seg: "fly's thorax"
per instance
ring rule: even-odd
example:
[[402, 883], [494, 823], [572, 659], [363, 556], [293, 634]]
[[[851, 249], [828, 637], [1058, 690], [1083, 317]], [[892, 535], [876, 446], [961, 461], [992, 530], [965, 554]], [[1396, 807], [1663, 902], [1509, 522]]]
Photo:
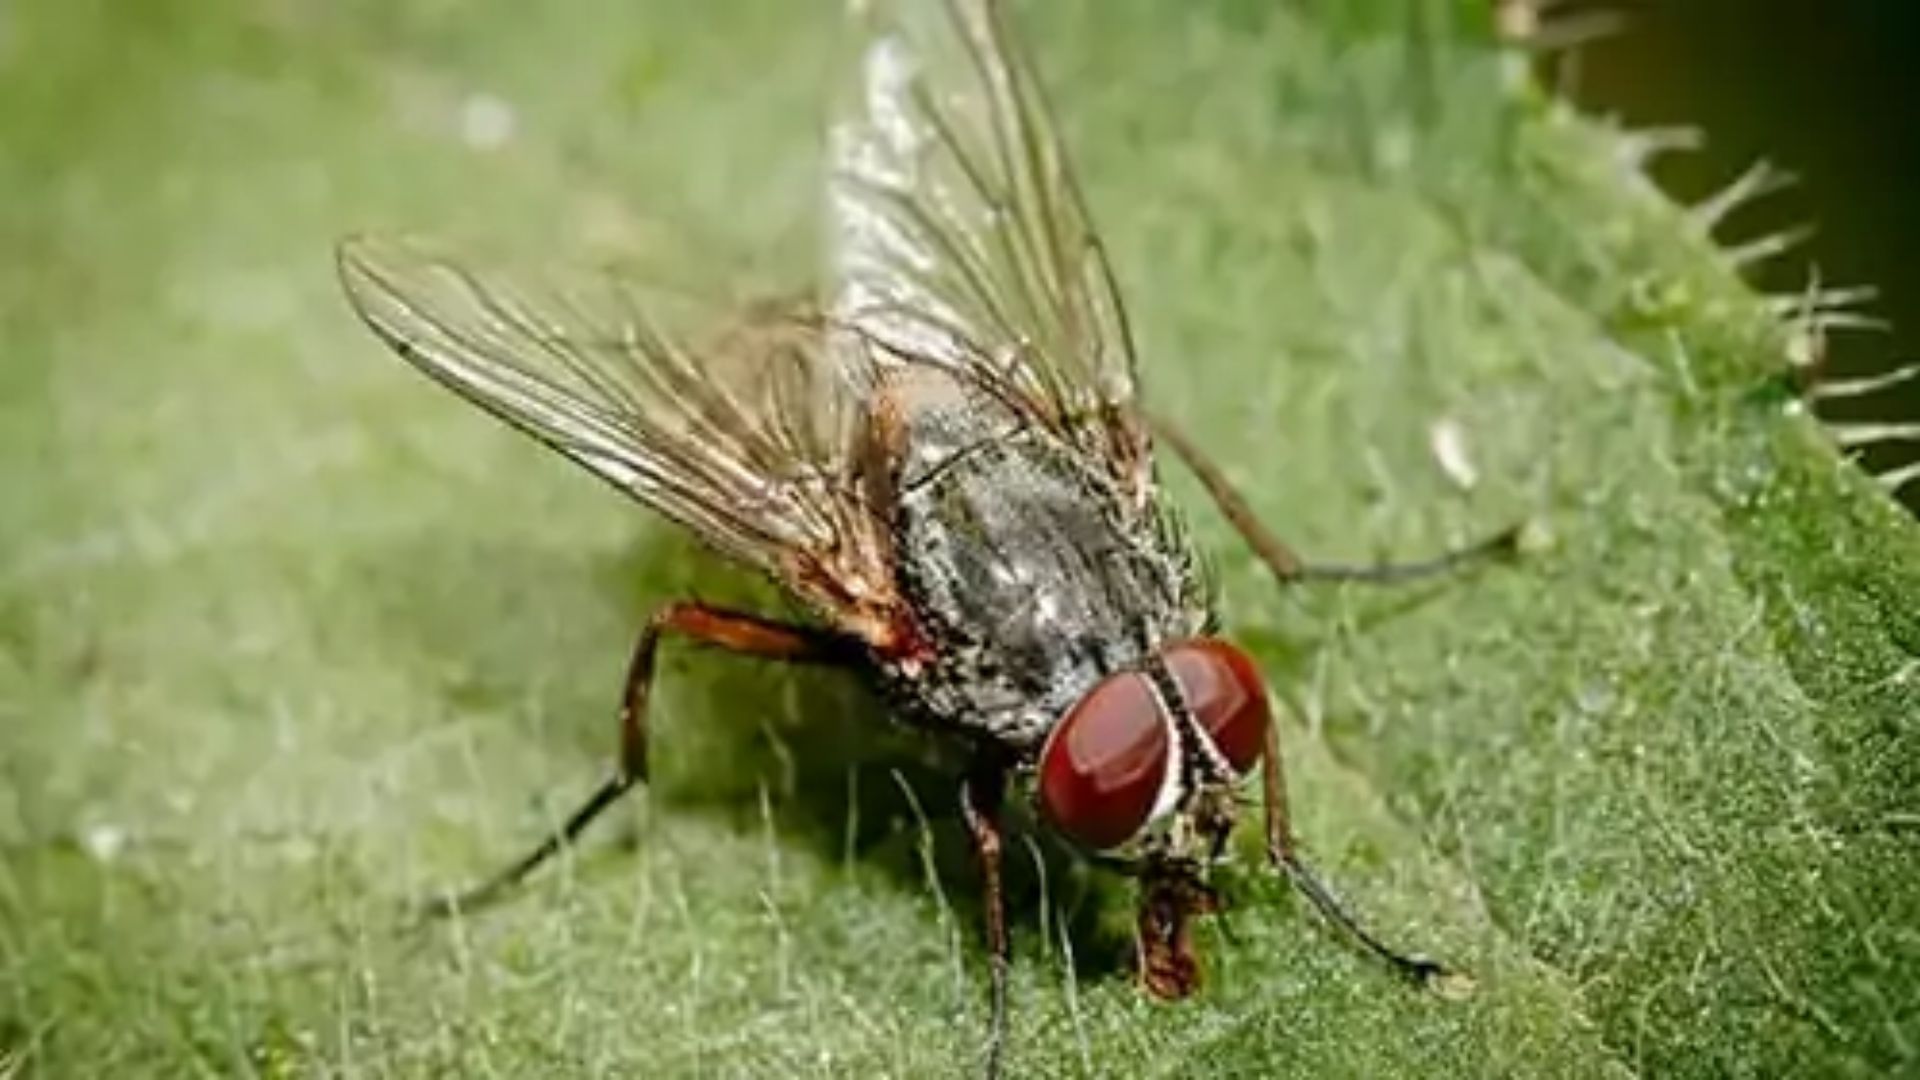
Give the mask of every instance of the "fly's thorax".
[[1126, 505], [1096, 468], [1044, 431], [1012, 424], [1005, 414], [975, 407], [960, 413], [934, 409], [915, 418], [902, 466], [895, 525], [896, 551], [904, 590], [935, 646], [936, 659], [917, 677], [896, 681], [934, 718], [988, 735], [1027, 756], [1082, 694], [1112, 672], [1133, 668], [1163, 643], [1199, 632], [1208, 620], [1191, 553], [1176, 531]]
[[886, 408], [900, 420], [902, 441], [895, 479], [896, 490], [905, 492], [921, 488], [975, 449], [1018, 435], [1022, 424], [1014, 414], [982, 391], [969, 386], [937, 367], [903, 366], [887, 372], [881, 385]]

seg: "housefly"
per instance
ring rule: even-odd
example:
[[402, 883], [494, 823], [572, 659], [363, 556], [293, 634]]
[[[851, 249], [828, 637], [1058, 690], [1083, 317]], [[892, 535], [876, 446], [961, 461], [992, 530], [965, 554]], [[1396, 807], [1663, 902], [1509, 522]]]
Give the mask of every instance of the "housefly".
[[446, 906], [483, 903], [552, 857], [648, 773], [649, 700], [661, 641], [682, 638], [757, 657], [862, 670], [903, 722], [955, 739], [970, 753], [959, 800], [982, 876], [992, 1004], [986, 1067], [996, 1073], [1004, 1042], [1008, 940], [1001, 890], [1003, 801], [1030, 798], [1047, 828], [1139, 881], [1138, 977], [1154, 997], [1183, 998], [1199, 983], [1191, 922], [1218, 907], [1208, 870], [1223, 858], [1252, 772], [1261, 773], [1267, 857], [1326, 918], [1396, 973], [1435, 990], [1460, 989], [1466, 978], [1436, 961], [1394, 950], [1362, 925], [1301, 858], [1290, 829], [1269, 694], [1252, 658], [1222, 636], [1195, 550], [1157, 481], [1155, 444], [1180, 457], [1282, 583], [1321, 579], [1391, 580], [1437, 572], [1508, 546], [1512, 533], [1422, 563], [1357, 567], [1308, 565], [1270, 534], [1195, 443], [1143, 407], [1126, 312], [1036, 78], [993, 0], [905, 0], [872, 18], [857, 93], [829, 132], [829, 283], [814, 300], [759, 306], [705, 339], [672, 334], [623, 286], [570, 294], [476, 272], [408, 243], [353, 238], [340, 245], [340, 269], [350, 300], [373, 331], [412, 365], [779, 584], [812, 617], [800, 623], [690, 600], [661, 606], [639, 631], [619, 704], [619, 754], [611, 775], [555, 832], [519, 861]]

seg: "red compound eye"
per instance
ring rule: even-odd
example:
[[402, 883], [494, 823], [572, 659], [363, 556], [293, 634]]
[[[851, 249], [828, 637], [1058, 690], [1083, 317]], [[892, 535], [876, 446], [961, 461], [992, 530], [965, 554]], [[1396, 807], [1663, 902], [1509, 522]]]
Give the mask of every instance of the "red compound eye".
[[1198, 639], [1171, 646], [1162, 655], [1167, 667], [1177, 681], [1198, 722], [1228, 763], [1239, 773], [1247, 772], [1260, 760], [1271, 715], [1263, 681], [1250, 659], [1234, 646], [1216, 639]]
[[1170, 737], [1161, 702], [1144, 676], [1134, 671], [1108, 676], [1080, 699], [1054, 728], [1040, 755], [1039, 796], [1042, 809], [1049, 822], [1072, 841], [1094, 850], [1113, 848], [1131, 838], [1148, 820], [1165, 779], [1169, 763]]

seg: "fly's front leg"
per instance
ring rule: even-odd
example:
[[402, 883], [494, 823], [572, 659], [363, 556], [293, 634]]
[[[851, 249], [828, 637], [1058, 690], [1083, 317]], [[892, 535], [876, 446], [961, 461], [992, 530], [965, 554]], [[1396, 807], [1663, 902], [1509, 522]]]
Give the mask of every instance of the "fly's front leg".
[[1006, 1035], [1007, 988], [1010, 948], [1006, 925], [1001, 873], [1002, 841], [999, 816], [1006, 785], [1006, 771], [997, 763], [979, 762], [973, 767], [962, 786], [962, 813], [970, 834], [982, 874], [985, 932], [990, 958], [990, 1024], [985, 1075], [991, 1080], [1000, 1076]]
[[1411, 982], [1447, 997], [1461, 997], [1473, 991], [1473, 978], [1421, 955], [1401, 953], [1388, 945], [1366, 927], [1300, 856], [1292, 834], [1277, 725], [1268, 725], [1262, 767], [1267, 856], [1276, 869], [1281, 871], [1324, 917], [1397, 974]]
[[647, 708], [653, 681], [657, 649], [662, 637], [669, 633], [745, 655], [791, 662], [852, 663], [859, 655], [859, 648], [849, 639], [829, 631], [781, 622], [694, 601], [681, 601], [663, 606], [648, 620], [636, 640], [622, 692], [620, 710], [620, 753], [615, 771], [566, 820], [523, 857], [470, 890], [428, 902], [425, 913], [433, 917], [483, 905], [514, 886], [564, 848], [568, 848], [592, 821], [636, 784], [647, 779], [648, 759]]
[[[1223, 514], [1283, 584], [1311, 580], [1403, 581], [1441, 573], [1492, 556], [1514, 552], [1520, 529], [1514, 527], [1478, 544], [1419, 562], [1365, 566], [1318, 565], [1306, 563], [1262, 524], [1224, 474], [1179, 428], [1157, 417], [1150, 420], [1154, 433], [1175, 452], [1217, 503]], [[1268, 725], [1262, 762], [1267, 853], [1270, 860], [1329, 922], [1402, 977], [1449, 997], [1471, 992], [1472, 979], [1424, 956], [1401, 953], [1388, 945], [1366, 927], [1300, 856], [1292, 834], [1277, 725]]]
[[1283, 584], [1304, 581], [1359, 581], [1380, 583], [1408, 581], [1444, 573], [1492, 557], [1510, 554], [1516, 550], [1520, 531], [1517, 525], [1478, 543], [1425, 560], [1364, 566], [1307, 563], [1261, 523], [1245, 499], [1201, 449], [1171, 422], [1155, 416], [1149, 421], [1156, 436], [1169, 446], [1205, 488], [1228, 521]]

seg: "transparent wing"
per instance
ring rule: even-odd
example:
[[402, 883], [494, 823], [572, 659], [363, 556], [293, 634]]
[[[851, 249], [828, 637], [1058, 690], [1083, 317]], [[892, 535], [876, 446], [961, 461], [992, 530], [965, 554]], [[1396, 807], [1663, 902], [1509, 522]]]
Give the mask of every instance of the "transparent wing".
[[883, 634], [894, 604], [885, 499], [865, 461], [864, 418], [856, 385], [840, 373], [825, 349], [823, 319], [803, 305], [764, 306], [689, 348], [677, 343], [623, 285], [603, 278], [583, 286], [531, 285], [465, 268], [414, 243], [355, 238], [339, 247], [340, 274], [352, 303], [371, 328], [413, 366], [691, 530], [722, 552], [764, 569], [854, 633]]
[[1142, 504], [1151, 492], [1146, 427], [1136, 407], [1133, 346], [1115, 284], [1033, 73], [1013, 42], [997, 4], [989, 0], [902, 0], [882, 6], [863, 63], [861, 93], [832, 130], [830, 196], [832, 215], [836, 321], [858, 332], [842, 337], [840, 348], [875, 353], [878, 371], [891, 360], [941, 366], [985, 389], [1022, 415], [1110, 465], [1116, 481]]

